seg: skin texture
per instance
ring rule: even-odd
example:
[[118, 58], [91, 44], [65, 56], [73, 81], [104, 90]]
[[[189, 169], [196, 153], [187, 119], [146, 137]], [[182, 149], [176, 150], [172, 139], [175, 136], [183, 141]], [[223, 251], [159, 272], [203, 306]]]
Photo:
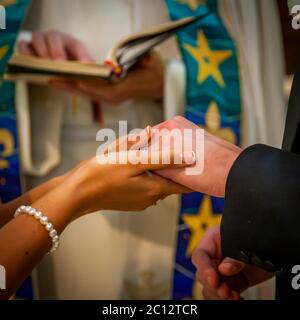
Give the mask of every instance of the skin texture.
[[[160, 57], [156, 52], [151, 52], [143, 58], [140, 61], [128, 74], [125, 78], [118, 82], [113, 84], [100, 79], [98, 81], [62, 80], [51, 80], [50, 84], [55, 87], [76, 95], [82, 96], [93, 101], [106, 102], [113, 104], [118, 104], [129, 99], [148, 100], [154, 100], [161, 99], [163, 94], [163, 82], [164, 72]], [[56, 30], [51, 30], [46, 32], [33, 32], [32, 40], [28, 42], [22, 40], [18, 42], [18, 48], [20, 53], [54, 60], [75, 60], [89, 62], [93, 60], [84, 44], [72, 37]]]
[[[197, 278], [203, 286], [203, 294], [206, 299], [211, 299], [215, 300], [224, 299], [241, 299], [240, 294], [248, 288], [271, 278], [273, 275], [260, 269], [229, 258], [223, 257], [221, 253], [221, 243], [220, 232], [219, 227], [208, 231], [196, 250], [194, 251], [192, 259], [194, 264], [197, 269]], [[213, 196], [224, 197], [225, 193], [225, 186], [230, 169], [242, 150], [237, 147], [204, 131], [204, 169], [202, 174], [197, 176], [187, 176], [183, 168], [159, 171], [158, 174], [180, 183], [191, 189]], [[177, 129], [181, 130], [189, 128], [195, 131], [198, 127], [184, 118], [180, 117], [176, 117], [157, 126], [158, 129]], [[192, 146], [195, 151], [194, 134]], [[151, 143], [158, 143], [152, 139]], [[162, 147], [158, 146], [154, 149], [159, 149]]]
[[[158, 164], [111, 164], [101, 165], [97, 162], [95, 157], [81, 163], [63, 176], [54, 179], [32, 190], [10, 203], [1, 206], [0, 211], [1, 222], [0, 237], [0, 264], [6, 268], [6, 290], [0, 290], [0, 299], [8, 299], [51, 247], [51, 241], [48, 233], [37, 220], [26, 214], [21, 214], [13, 220], [14, 211], [22, 204], [30, 205], [45, 214], [53, 224], [59, 235], [74, 220], [88, 213], [103, 209], [139, 211], [151, 205], [171, 194], [190, 192], [187, 188], [153, 174], [149, 175], [148, 171], [183, 167], [187, 166], [186, 162], [180, 165], [174, 165], [174, 153], [171, 153], [170, 164], [163, 164], [164, 154], [160, 152]], [[120, 145], [126, 142], [126, 148], [131, 149], [134, 143], [123, 138], [117, 142], [117, 150], [125, 148]], [[145, 134], [147, 140], [151, 139], [151, 131], [148, 127]], [[108, 153], [104, 149], [103, 154]], [[132, 150], [128, 152], [139, 152]]]
[[[224, 197], [227, 177], [231, 167], [241, 152], [241, 149], [232, 144], [227, 142], [212, 135], [205, 131], [204, 134], [204, 168], [202, 174], [198, 175], [185, 175], [185, 169], [171, 170], [165, 170], [161, 172], [157, 172], [162, 176], [181, 184], [193, 190], [201, 192], [210, 195], [220, 197]], [[183, 117], [177, 116], [170, 120], [166, 121], [155, 127], [161, 130], [166, 129], [170, 130], [175, 129], [183, 130], [186, 129], [191, 129], [194, 133], [199, 127]], [[192, 147], [195, 152], [195, 134], [192, 135]], [[159, 146], [153, 149], [160, 149]]]
[[226, 299], [237, 300], [242, 299], [240, 294], [250, 287], [263, 282], [273, 277], [274, 275], [258, 268], [233, 259], [221, 256], [221, 244], [220, 229], [218, 226], [207, 231], [204, 237], [197, 248], [194, 252], [192, 257], [192, 261], [197, 270], [196, 276], [198, 280], [203, 286], [203, 296], [209, 300], [228, 300]]

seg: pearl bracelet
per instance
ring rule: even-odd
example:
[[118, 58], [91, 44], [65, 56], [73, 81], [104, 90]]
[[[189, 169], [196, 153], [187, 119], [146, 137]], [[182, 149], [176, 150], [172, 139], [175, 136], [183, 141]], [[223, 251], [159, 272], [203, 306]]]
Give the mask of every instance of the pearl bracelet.
[[32, 216], [41, 223], [49, 234], [49, 235], [52, 240], [52, 247], [49, 253], [56, 251], [59, 246], [60, 242], [60, 239], [57, 232], [54, 228], [52, 223], [48, 221], [48, 217], [44, 215], [43, 214], [43, 213], [30, 206], [26, 206], [22, 205], [16, 211], [14, 215], [15, 218], [22, 213], [26, 213], [31, 216]]

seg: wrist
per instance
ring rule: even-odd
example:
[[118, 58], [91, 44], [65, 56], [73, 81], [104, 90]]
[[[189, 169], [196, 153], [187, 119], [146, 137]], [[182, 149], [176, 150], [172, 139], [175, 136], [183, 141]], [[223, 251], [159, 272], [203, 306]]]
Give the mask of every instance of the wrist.
[[227, 154], [223, 159], [222, 163], [220, 166], [222, 169], [222, 174], [223, 178], [221, 179], [223, 183], [222, 184], [221, 188], [222, 196], [223, 198], [225, 196], [225, 192], [227, 180], [231, 169], [234, 163], [242, 152], [242, 149], [236, 146], [231, 146], [233, 147], [229, 150], [228, 150]]
[[[71, 173], [64, 182], [65, 187], [69, 190], [70, 197], [73, 201], [73, 209], [75, 212], [73, 220], [85, 214], [96, 211], [101, 209], [97, 206], [99, 206], [100, 200], [104, 194], [103, 190], [105, 190], [105, 185], [104, 181], [100, 179], [96, 182], [94, 177], [95, 173], [92, 169], [95, 164], [95, 159], [92, 159], [82, 164], [80, 168], [75, 172]], [[100, 165], [97, 163], [96, 164], [98, 166]]]
[[46, 194], [41, 198], [32, 204], [32, 207], [40, 211], [47, 216], [54, 226], [59, 233], [60, 234], [67, 226], [70, 223], [78, 217], [78, 210], [79, 204], [77, 199], [75, 186], [73, 186], [70, 184], [62, 183], [56, 187]]

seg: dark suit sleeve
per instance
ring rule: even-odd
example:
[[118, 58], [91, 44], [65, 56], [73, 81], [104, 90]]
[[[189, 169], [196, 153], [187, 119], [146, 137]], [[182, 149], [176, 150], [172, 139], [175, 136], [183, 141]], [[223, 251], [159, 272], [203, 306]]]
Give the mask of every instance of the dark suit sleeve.
[[289, 152], [283, 151], [263, 145], [255, 145], [242, 152], [232, 167], [227, 180], [225, 198], [225, 207], [221, 227], [222, 251], [224, 255], [252, 264], [272, 272], [281, 272], [293, 265], [300, 264], [300, 156]]

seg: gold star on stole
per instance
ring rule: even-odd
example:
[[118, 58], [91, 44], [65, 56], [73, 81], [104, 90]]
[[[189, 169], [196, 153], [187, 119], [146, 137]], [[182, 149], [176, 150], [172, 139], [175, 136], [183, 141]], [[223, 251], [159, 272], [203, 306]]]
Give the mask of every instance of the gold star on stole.
[[137, 284], [130, 281], [125, 281], [125, 287], [127, 290], [130, 299], [139, 300], [153, 300], [162, 299], [168, 295], [169, 289], [169, 284], [167, 280], [162, 282], [156, 283], [155, 278], [155, 273], [150, 270], [145, 270], [140, 273], [141, 284]]
[[9, 47], [10, 46], [6, 45], [2, 47], [0, 47], [0, 62], [3, 58], [4, 59], [5, 56], [9, 49]]
[[198, 31], [197, 42], [197, 48], [187, 44], [183, 46], [185, 50], [187, 50], [192, 57], [197, 61], [198, 65], [198, 76], [197, 81], [200, 85], [205, 81], [210, 77], [211, 77], [217, 82], [220, 87], [225, 87], [225, 83], [222, 75], [219, 68], [222, 63], [226, 60], [232, 56], [232, 51], [228, 50], [212, 50], [210, 47], [205, 35], [203, 31]]
[[5, 6], [7, 6], [12, 5], [17, 3], [17, 0], [0, 0], [0, 5]]
[[198, 212], [197, 214], [183, 214], [182, 218], [184, 222], [189, 228], [191, 233], [191, 237], [188, 244], [186, 255], [191, 256], [193, 251], [197, 246], [204, 235], [206, 230], [215, 226], [219, 225], [221, 221], [221, 215], [213, 213], [212, 205], [210, 197], [204, 195]]
[[[6, 46], [0, 47], [0, 62], [4, 59], [6, 55], [9, 50], [9, 46], [7, 44]], [[3, 83], [3, 79], [0, 78], [0, 88], [1, 88], [4, 82]]]
[[205, 1], [207, 0], [177, 0], [178, 3], [179, 1], [179, 3], [187, 5], [191, 10], [195, 10], [201, 5], [207, 2]]
[[205, 129], [212, 134], [222, 139], [232, 143], [236, 144], [237, 140], [235, 134], [231, 128], [221, 128], [221, 117], [217, 103], [214, 101], [209, 104], [209, 105], [208, 109], [205, 115]]

